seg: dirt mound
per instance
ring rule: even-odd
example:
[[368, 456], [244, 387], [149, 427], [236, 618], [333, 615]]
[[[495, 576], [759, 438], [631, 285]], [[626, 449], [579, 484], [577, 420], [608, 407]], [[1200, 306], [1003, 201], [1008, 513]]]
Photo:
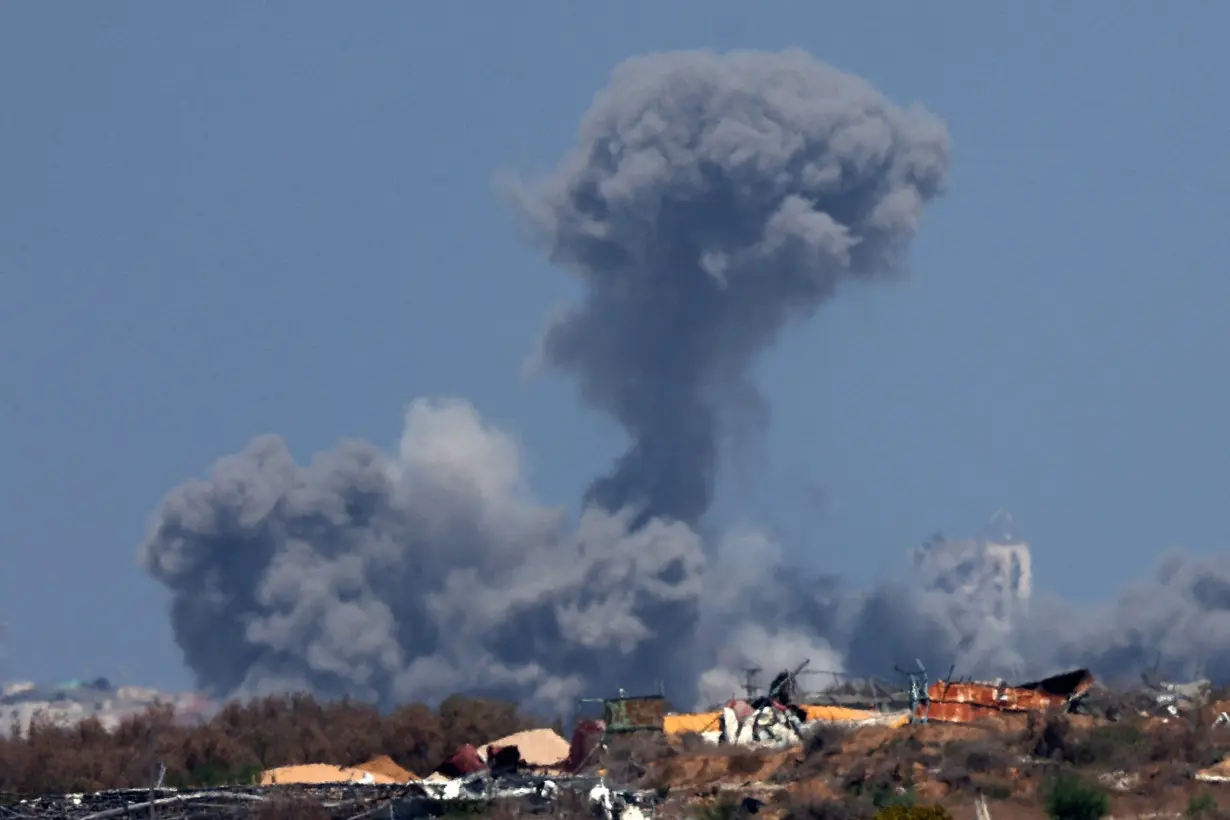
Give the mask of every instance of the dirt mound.
[[416, 774], [400, 766], [387, 755], [381, 755], [358, 766], [357, 768], [382, 776], [390, 778], [397, 782], [402, 783], [419, 779]]
[[401, 782], [387, 776], [356, 768], [339, 767], [327, 764], [306, 764], [280, 767], [262, 772], [260, 779], [260, 785], [347, 783], [363, 782], [389, 784]]
[[484, 751], [487, 746], [500, 747], [517, 746], [522, 760], [533, 766], [554, 766], [568, 758], [571, 748], [569, 742], [550, 729], [539, 729], [519, 732], [490, 742], [484, 745]]

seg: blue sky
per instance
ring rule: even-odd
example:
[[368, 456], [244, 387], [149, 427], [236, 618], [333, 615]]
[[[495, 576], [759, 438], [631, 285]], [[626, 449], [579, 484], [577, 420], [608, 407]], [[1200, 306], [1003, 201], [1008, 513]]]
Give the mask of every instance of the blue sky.
[[169, 687], [189, 686], [165, 613], [167, 596], [133, 561], [149, 515], [166, 491], [264, 431], [283, 434], [301, 459], [347, 435], [395, 443], [405, 404], [416, 395], [459, 394], [524, 442], [540, 497], [570, 505], [623, 446], [615, 425], [581, 405], [572, 384], [550, 375], [527, 381], [520, 368], [552, 307], [577, 295], [575, 285], [520, 242], [491, 182], [497, 168], [546, 169], [569, 146], [586, 105], [619, 60], [644, 51], [697, 47], [802, 48], [873, 83], [897, 102], [919, 101], [947, 121], [953, 141], [950, 193], [929, 211], [912, 251], [910, 280], [847, 292], [785, 338], [760, 367], [774, 420], [749, 469], [725, 482], [718, 521], [750, 521], [776, 530], [800, 562], [863, 581], [904, 567], [905, 551], [936, 529], [973, 534], [999, 506], [1010, 509], [1035, 550], [1036, 584], [1067, 597], [1103, 597], [1149, 570], [1166, 547], [1215, 552], [1230, 544], [1230, 456], [1224, 431], [1230, 399], [1218, 362], [1230, 347], [1230, 231], [1220, 228], [1230, 187], [1225, 40], [1230, 7], [1208, 2], [842, 4], [707, 2], [299, 3], [0, 4], [0, 498], [0, 619], [10, 622], [10, 673], [45, 680], [97, 674]]

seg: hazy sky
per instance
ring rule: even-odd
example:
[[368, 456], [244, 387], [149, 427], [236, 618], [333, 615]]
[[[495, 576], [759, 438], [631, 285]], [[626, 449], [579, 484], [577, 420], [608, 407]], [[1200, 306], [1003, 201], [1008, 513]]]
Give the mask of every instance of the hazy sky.
[[950, 193], [928, 211], [912, 251], [910, 280], [846, 293], [785, 338], [760, 370], [773, 409], [769, 434], [728, 469], [716, 517], [771, 527], [800, 561], [863, 581], [902, 568], [906, 550], [935, 530], [974, 534], [999, 506], [1010, 509], [1035, 552], [1036, 585], [1068, 597], [1100, 597], [1150, 570], [1163, 548], [1215, 551], [1230, 546], [1229, 392], [1217, 363], [1230, 348], [1230, 230], [1221, 227], [1230, 190], [1227, 31], [1230, 7], [1210, 2], [970, 2], [831, 4], [733, 2], [287, 3], [0, 3], [0, 545], [0, 619], [10, 623], [10, 673], [47, 680], [97, 674], [172, 688], [189, 684], [165, 614], [167, 595], [135, 566], [134, 551], [163, 493], [262, 432], [282, 433], [301, 460], [348, 434], [393, 445], [408, 401], [419, 395], [458, 394], [525, 443], [538, 495], [569, 506], [623, 447], [615, 425], [582, 406], [572, 384], [554, 376], [527, 379], [521, 367], [552, 308], [575, 294], [575, 285], [520, 241], [491, 181], [498, 168], [545, 169], [573, 142], [577, 121], [615, 63], [639, 52], [683, 48], [800, 48], [870, 81], [898, 103], [920, 102], [947, 121], [953, 141]]

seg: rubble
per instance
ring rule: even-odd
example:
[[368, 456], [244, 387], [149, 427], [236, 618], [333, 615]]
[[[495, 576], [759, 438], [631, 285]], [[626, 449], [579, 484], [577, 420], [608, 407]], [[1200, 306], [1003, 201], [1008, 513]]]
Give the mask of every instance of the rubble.
[[512, 800], [543, 808], [559, 800], [564, 793], [573, 793], [589, 804], [594, 812], [612, 820], [644, 820], [646, 810], [659, 800], [653, 793], [614, 789], [593, 778], [552, 779], [541, 776], [497, 781], [482, 775], [441, 784], [417, 783], [396, 786], [358, 783], [276, 786], [177, 791], [139, 789], [34, 798], [0, 806], [0, 818], [30, 820], [118, 820], [131, 817], [149, 817], [154, 809], [161, 820], [245, 818], [253, 806], [282, 803], [311, 803], [335, 818], [376, 817], [403, 820], [440, 816], [454, 803], [472, 813], [481, 805]]
[[1199, 680], [1187, 683], [1160, 682], [1152, 695], [1156, 706], [1173, 716], [1189, 712], [1206, 704], [1212, 688], [1210, 680]]
[[774, 703], [755, 707], [745, 701], [733, 701], [723, 709], [720, 724], [720, 743], [763, 746], [771, 748], [783, 748], [801, 743], [804, 724], [798, 714], [783, 705]]

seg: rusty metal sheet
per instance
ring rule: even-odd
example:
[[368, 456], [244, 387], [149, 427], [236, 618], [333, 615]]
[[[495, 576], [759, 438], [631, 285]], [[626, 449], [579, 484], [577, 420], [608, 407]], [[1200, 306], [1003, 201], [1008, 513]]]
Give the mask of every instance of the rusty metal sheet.
[[930, 708], [919, 707], [919, 716], [926, 714], [930, 719], [951, 722], [969, 722], [991, 713], [1042, 711], [1065, 707], [1071, 699], [1080, 696], [1092, 686], [1094, 679], [1086, 669], [1071, 672], [1019, 686], [981, 682], [959, 682], [935, 681], [928, 689]]
[[933, 702], [927, 711], [921, 706], [918, 711], [918, 716], [933, 721], [955, 723], [971, 723], [989, 715], [996, 714], [1000, 711], [970, 703], [944, 702]]

